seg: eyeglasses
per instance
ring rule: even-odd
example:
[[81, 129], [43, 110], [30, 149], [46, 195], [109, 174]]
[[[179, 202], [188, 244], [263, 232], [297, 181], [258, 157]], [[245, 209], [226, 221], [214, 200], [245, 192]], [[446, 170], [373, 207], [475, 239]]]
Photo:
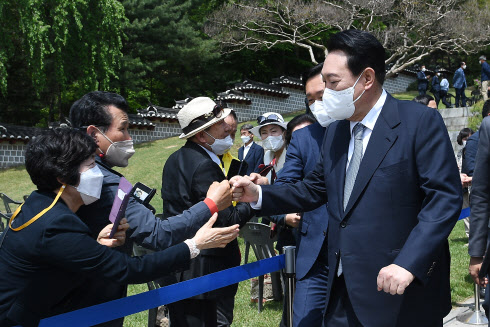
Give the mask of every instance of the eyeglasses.
[[267, 116], [259, 116], [257, 119], [257, 123], [260, 125], [270, 122], [281, 122], [279, 116], [278, 116], [275, 114], [271, 114]]

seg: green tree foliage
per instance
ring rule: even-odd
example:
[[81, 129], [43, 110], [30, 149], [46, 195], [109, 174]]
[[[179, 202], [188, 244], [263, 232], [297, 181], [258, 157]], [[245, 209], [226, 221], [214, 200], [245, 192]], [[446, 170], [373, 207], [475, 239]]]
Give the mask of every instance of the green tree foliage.
[[[3, 97], [1, 104], [2, 114], [0, 118], [21, 123], [35, 123], [41, 118], [40, 107], [48, 107], [49, 121], [53, 121], [55, 107], [61, 115], [69, 105], [64, 97], [68, 95], [78, 96], [89, 90], [98, 89], [108, 89], [110, 80], [116, 77], [116, 72], [120, 61], [122, 44], [122, 28], [125, 23], [124, 7], [116, 0], [17, 0], [17, 1], [0, 1], [0, 91]], [[26, 112], [38, 113], [34, 115], [26, 115]]]
[[192, 0], [181, 1], [175, 0], [125, 0], [123, 3], [129, 23], [125, 29], [128, 39], [124, 46], [124, 55], [119, 84], [123, 95], [140, 97], [139, 101], [140, 105], [146, 105], [148, 101], [162, 105], [172, 106], [173, 100], [184, 97], [188, 94], [203, 93], [207, 88], [202, 77], [203, 73], [213, 62], [219, 58], [219, 54], [213, 41], [201, 34], [200, 29], [200, 22], [191, 21], [188, 13], [198, 5]]

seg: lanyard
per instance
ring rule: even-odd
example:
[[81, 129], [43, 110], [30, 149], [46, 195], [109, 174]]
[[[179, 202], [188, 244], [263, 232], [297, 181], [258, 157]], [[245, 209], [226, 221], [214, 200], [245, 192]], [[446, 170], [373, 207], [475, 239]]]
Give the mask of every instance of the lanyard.
[[67, 185], [63, 184], [58, 193], [56, 197], [49, 207], [46, 208], [39, 213], [28, 221], [20, 226], [14, 229], [11, 225], [12, 222], [21, 210], [21, 208], [25, 202], [20, 205], [16, 210], [12, 216], [9, 221], [9, 226], [11, 230], [16, 231], [20, 231], [34, 222], [42, 216], [54, 206], [57, 202], [64, 190], [66, 186]]

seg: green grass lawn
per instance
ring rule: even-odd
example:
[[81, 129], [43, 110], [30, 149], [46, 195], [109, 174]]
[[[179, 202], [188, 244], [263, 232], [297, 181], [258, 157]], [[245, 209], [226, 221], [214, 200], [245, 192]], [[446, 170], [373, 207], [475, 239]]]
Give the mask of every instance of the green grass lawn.
[[[135, 145], [136, 153], [130, 161], [129, 167], [117, 169], [132, 183], [139, 181], [157, 189], [157, 193], [151, 203], [156, 208], [158, 213], [162, 211], [162, 202], [160, 197], [161, 175], [163, 167], [168, 156], [182, 146], [185, 142], [175, 137], [151, 142]], [[464, 244], [467, 243], [462, 222], [458, 222], [449, 238], [451, 254], [451, 285], [453, 305], [473, 295], [473, 287], [468, 272], [468, 266], [469, 258]], [[258, 313], [256, 304], [250, 302], [250, 280], [240, 283], [235, 306], [235, 320], [233, 325], [238, 327], [261, 326], [277, 326], [281, 318], [282, 304], [278, 302], [267, 302], [262, 313]], [[0, 170], [0, 191], [17, 200], [21, 200], [24, 194], [30, 194], [34, 188], [23, 165], [12, 169]], [[125, 320], [125, 326], [146, 326], [148, 313], [144, 312], [129, 316]], [[136, 294], [146, 291], [148, 287], [144, 285], [130, 285], [129, 294]], [[232, 152], [235, 156], [239, 147], [239, 130], [236, 138], [237, 144], [232, 147]], [[242, 240], [239, 239], [242, 254], [245, 253]], [[248, 262], [256, 261], [252, 252]], [[285, 120], [290, 120], [295, 114], [286, 115]], [[402, 96], [408, 97], [412, 94], [408, 92]]]

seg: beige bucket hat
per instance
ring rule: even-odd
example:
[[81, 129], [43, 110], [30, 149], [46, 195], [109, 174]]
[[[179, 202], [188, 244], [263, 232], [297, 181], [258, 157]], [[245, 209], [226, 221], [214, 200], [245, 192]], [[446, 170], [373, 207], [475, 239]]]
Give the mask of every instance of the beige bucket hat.
[[287, 124], [284, 120], [281, 114], [273, 112], [267, 112], [257, 118], [258, 126], [256, 126], [249, 131], [259, 138], [260, 138], [260, 129], [265, 126], [273, 124], [280, 126], [286, 130], [287, 128]]
[[231, 109], [224, 108], [219, 105], [210, 98], [206, 97], [197, 97], [184, 106], [178, 113], [177, 116], [180, 126], [183, 132], [178, 138], [186, 139], [224, 119], [231, 111]]

